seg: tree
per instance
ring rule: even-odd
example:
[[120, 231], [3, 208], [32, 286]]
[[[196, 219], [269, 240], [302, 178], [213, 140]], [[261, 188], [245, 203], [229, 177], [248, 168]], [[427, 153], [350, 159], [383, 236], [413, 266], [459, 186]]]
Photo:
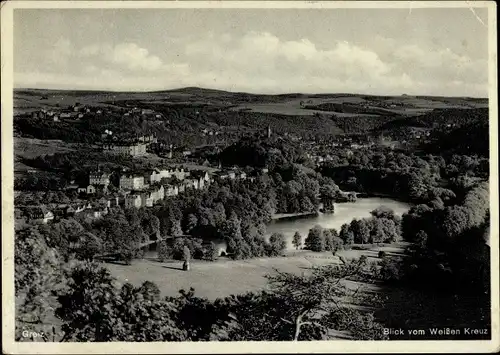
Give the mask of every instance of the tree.
[[394, 211], [390, 208], [386, 206], [383, 205], [370, 212], [373, 217], [377, 218], [381, 218], [394, 219]]
[[333, 184], [334, 185], [327, 184], [329, 185], [322, 185], [320, 189], [320, 193], [322, 202], [323, 202], [324, 210], [327, 212], [332, 212], [334, 209], [334, 202], [339, 193], [339, 189], [337, 185]]
[[[372, 319], [365, 319], [371, 314], [356, 310], [348, 306], [349, 302], [359, 302], [368, 301], [368, 297], [360, 289], [354, 290], [346, 287], [342, 280], [359, 275], [364, 265], [358, 261], [353, 261], [342, 265], [330, 265], [312, 269], [309, 275], [301, 275], [279, 272], [268, 276], [269, 284], [268, 290], [258, 293], [250, 293], [236, 297], [226, 299], [226, 307], [233, 314], [239, 325], [230, 335], [231, 340], [266, 340], [271, 341], [296, 340], [311, 340], [328, 339], [329, 329], [340, 329], [348, 331], [360, 338], [379, 339], [385, 338], [381, 326]], [[371, 304], [378, 303], [378, 299], [370, 299]]]
[[88, 232], [85, 232], [78, 242], [76, 247], [73, 248], [76, 258], [82, 260], [91, 260], [98, 254], [102, 251], [102, 240], [93, 234]]
[[219, 256], [219, 251], [216, 246], [214, 242], [210, 242], [205, 248], [205, 252], [204, 253], [205, 259], [212, 261], [215, 261]]
[[173, 236], [179, 236], [183, 234], [183, 232], [181, 226], [180, 220], [176, 219], [172, 219], [170, 222], [170, 232], [169, 234]]
[[293, 237], [292, 242], [293, 246], [297, 249], [295, 250], [299, 250], [302, 245], [302, 237], [298, 231], [296, 231]]
[[198, 219], [195, 214], [190, 214], [187, 216], [186, 227], [186, 232], [189, 233], [198, 225]]
[[333, 244], [333, 236], [330, 230], [326, 229], [324, 229], [323, 232], [323, 238], [325, 242], [325, 250], [330, 251], [332, 251], [334, 247]]
[[84, 262], [75, 266], [68, 274], [68, 285], [63, 294], [59, 296], [59, 304], [55, 314], [64, 322], [62, 327], [64, 335], [61, 341], [152, 341], [183, 341], [189, 338], [187, 332], [179, 327], [178, 310], [174, 302], [160, 299], [158, 287], [150, 282], [143, 283], [141, 287], [135, 288], [127, 282], [119, 289], [114, 286], [115, 279], [111, 277], [109, 271], [95, 263]]
[[61, 256], [54, 248], [50, 248], [36, 229], [31, 229], [21, 232], [16, 232], [14, 256], [15, 276], [16, 335], [16, 340], [22, 340], [22, 330], [33, 330], [37, 332], [43, 331], [45, 335], [49, 336], [46, 341], [55, 336], [50, 320], [53, 314], [52, 304], [56, 303], [56, 295], [64, 289], [65, 283]]
[[339, 235], [340, 238], [344, 241], [344, 245], [352, 245], [354, 242], [355, 241], [354, 234], [351, 230], [350, 228], [350, 224], [346, 223], [347, 224], [342, 225]]
[[168, 244], [167, 240], [164, 239], [159, 241], [157, 246], [158, 250], [158, 258], [160, 262], [163, 262], [171, 257], [172, 257]]
[[271, 256], [277, 256], [281, 255], [285, 251], [287, 246], [286, 239], [284, 235], [280, 233], [275, 233], [270, 236], [269, 243], [268, 255]]
[[338, 250], [342, 250], [343, 248], [344, 243], [342, 239], [340, 237], [336, 236], [332, 236], [332, 245], [331, 250], [334, 256]]
[[324, 251], [325, 249], [325, 241], [323, 233], [323, 229], [321, 226], [317, 225], [316, 226], [309, 230], [308, 236], [307, 237], [305, 241], [305, 245], [307, 249], [318, 252]]
[[428, 236], [426, 232], [422, 230], [419, 230], [416, 235], [414, 240], [415, 244], [421, 248], [425, 248], [427, 244], [427, 242]]

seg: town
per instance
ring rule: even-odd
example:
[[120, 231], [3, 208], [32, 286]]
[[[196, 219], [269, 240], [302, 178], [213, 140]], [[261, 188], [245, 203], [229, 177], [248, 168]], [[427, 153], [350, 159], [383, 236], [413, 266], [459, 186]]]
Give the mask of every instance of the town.
[[[7, 353], [40, 352], [57, 353], [58, 343], [85, 342], [83, 349], [116, 341], [121, 347], [112, 352], [144, 352], [140, 345], [148, 344], [156, 352], [210, 353], [216, 344], [225, 353], [232, 342], [244, 342], [235, 352], [253, 352], [251, 345], [264, 341], [272, 353], [290, 341], [296, 353], [324, 351], [331, 340], [364, 341], [376, 351], [392, 340], [432, 340], [442, 348], [441, 340], [476, 341], [475, 347], [498, 338], [497, 293], [491, 261], [498, 259], [496, 201], [491, 195], [497, 182], [496, 141], [489, 131], [494, 121], [490, 35], [494, 4], [419, 6], [411, 11], [385, 4], [384, 8], [356, 9], [339, 4], [265, 5], [183, 4], [140, 4], [129, 3], [96, 10], [65, 4], [64, 9], [23, 6], [13, 12], [13, 56], [2, 49], [2, 79], [14, 69], [14, 90], [2, 102], [2, 167], [13, 171], [3, 175], [4, 264], [14, 274], [12, 290], [5, 286], [7, 337], [13, 338]], [[1, 10], [8, 10], [19, 5], [9, 1]]]

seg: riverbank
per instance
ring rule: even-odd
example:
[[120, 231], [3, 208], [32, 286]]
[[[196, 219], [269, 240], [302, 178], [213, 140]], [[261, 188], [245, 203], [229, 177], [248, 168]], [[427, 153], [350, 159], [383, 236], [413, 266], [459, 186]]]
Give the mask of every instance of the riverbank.
[[313, 217], [320, 215], [319, 214], [318, 210], [314, 212], [309, 212], [289, 213], [284, 213], [274, 214], [272, 217], [272, 221], [285, 220], [290, 220], [302, 218]]

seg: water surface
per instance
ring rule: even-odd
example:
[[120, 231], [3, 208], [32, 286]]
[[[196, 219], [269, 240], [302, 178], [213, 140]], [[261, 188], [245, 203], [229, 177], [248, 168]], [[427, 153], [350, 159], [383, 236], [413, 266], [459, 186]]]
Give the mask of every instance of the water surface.
[[335, 203], [335, 214], [323, 214], [321, 213], [317, 216], [303, 217], [291, 220], [276, 220], [267, 226], [267, 237], [274, 233], [282, 233], [287, 237], [288, 247], [293, 248], [291, 241], [294, 234], [297, 230], [302, 236], [304, 241], [310, 229], [317, 225], [330, 229], [334, 228], [340, 231], [341, 226], [346, 223], [350, 223], [355, 218], [359, 219], [366, 218], [371, 216], [370, 212], [383, 205], [392, 209], [397, 215], [401, 215], [409, 210], [410, 206], [409, 204], [388, 198], [358, 198], [357, 202]]

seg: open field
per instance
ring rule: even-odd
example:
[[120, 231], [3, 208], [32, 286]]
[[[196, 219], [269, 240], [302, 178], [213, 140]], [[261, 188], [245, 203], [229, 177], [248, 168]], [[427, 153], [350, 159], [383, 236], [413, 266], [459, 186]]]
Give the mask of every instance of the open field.
[[[129, 282], [135, 285], [139, 285], [148, 280], [157, 284], [161, 291], [162, 295], [177, 296], [179, 289], [188, 289], [192, 286], [196, 291], [196, 295], [212, 299], [262, 289], [266, 287], [265, 275], [272, 273], [276, 269], [284, 272], [299, 273], [304, 272], [312, 266], [319, 266], [334, 263], [339, 263], [339, 257], [333, 256], [330, 252], [318, 253], [300, 250], [291, 252], [286, 257], [268, 258], [258, 258], [246, 260], [232, 260], [221, 258], [215, 262], [192, 260], [191, 265], [192, 270], [188, 272], [182, 271], [182, 261], [168, 261], [162, 264], [154, 259], [135, 260], [131, 266], [110, 263], [105, 265], [120, 283]], [[370, 250], [351, 250], [341, 251], [336, 254], [351, 259], [366, 255], [370, 261], [377, 257], [378, 250], [384, 250], [389, 253], [400, 254], [403, 250], [403, 245], [394, 245], [390, 247], [376, 247]]]
[[[51, 109], [73, 105], [77, 102], [83, 105], [110, 107], [122, 106], [128, 106], [134, 103], [152, 104], [156, 103], [173, 104], [188, 104], [236, 105], [232, 110], [248, 109], [255, 112], [284, 114], [285, 115], [313, 115], [317, 110], [302, 109], [299, 105], [301, 101], [309, 105], [316, 105], [324, 103], [345, 103], [371, 105], [376, 102], [399, 103], [407, 106], [395, 108], [391, 110], [402, 115], [414, 115], [438, 108], [476, 108], [488, 106], [487, 99], [476, 99], [452, 97], [390, 96], [381, 96], [342, 94], [323, 94], [319, 95], [307, 94], [261, 95], [197, 88], [185, 88], [173, 90], [150, 92], [117, 92], [95, 91], [76, 91], [29, 89], [15, 89], [14, 94], [14, 106], [16, 113], [23, 113], [35, 111], [42, 108]], [[346, 113], [341, 115], [347, 117], [353, 114]]]
[[[192, 260], [191, 265], [192, 269], [188, 272], [182, 271], [182, 261], [173, 261], [161, 263], [153, 259], [135, 260], [131, 266], [116, 264], [106, 264], [106, 266], [117, 279], [119, 284], [129, 282], [137, 286], [148, 280], [157, 284], [163, 296], [178, 296], [180, 288], [187, 290], [192, 286], [195, 290], [195, 295], [212, 300], [234, 294], [240, 294], [250, 291], [257, 291], [266, 288], [267, 282], [265, 275], [272, 274], [275, 270], [294, 273], [307, 273], [310, 267], [338, 263], [340, 259], [329, 252], [317, 253], [302, 250], [289, 253], [287, 257], [249, 259], [236, 261], [222, 258], [215, 262]], [[362, 291], [383, 297], [385, 306], [376, 310], [376, 316], [386, 327], [410, 329], [426, 329], [429, 336], [429, 328], [439, 328], [482, 327], [481, 316], [477, 314], [476, 299], [464, 297], [460, 299], [449, 295], [397, 286], [389, 286], [347, 281], [345, 285], [356, 290], [360, 286]], [[347, 259], [358, 258], [362, 255], [366, 255], [369, 262], [378, 259], [378, 250], [384, 250], [389, 255], [402, 255], [406, 243], [380, 247], [375, 247], [369, 250], [353, 250], [341, 251], [337, 253]], [[408, 339], [419, 340], [419, 336], [407, 336], [401, 337], [393, 336], [392, 339]], [[344, 332], [333, 332], [334, 337], [338, 339], [345, 338]]]
[[24, 158], [34, 158], [43, 155], [50, 155], [56, 153], [65, 153], [77, 150], [76, 144], [66, 143], [59, 140], [44, 140], [20, 137], [14, 137], [14, 173], [18, 176], [22, 175], [27, 172], [36, 169], [23, 164], [21, 160]]

